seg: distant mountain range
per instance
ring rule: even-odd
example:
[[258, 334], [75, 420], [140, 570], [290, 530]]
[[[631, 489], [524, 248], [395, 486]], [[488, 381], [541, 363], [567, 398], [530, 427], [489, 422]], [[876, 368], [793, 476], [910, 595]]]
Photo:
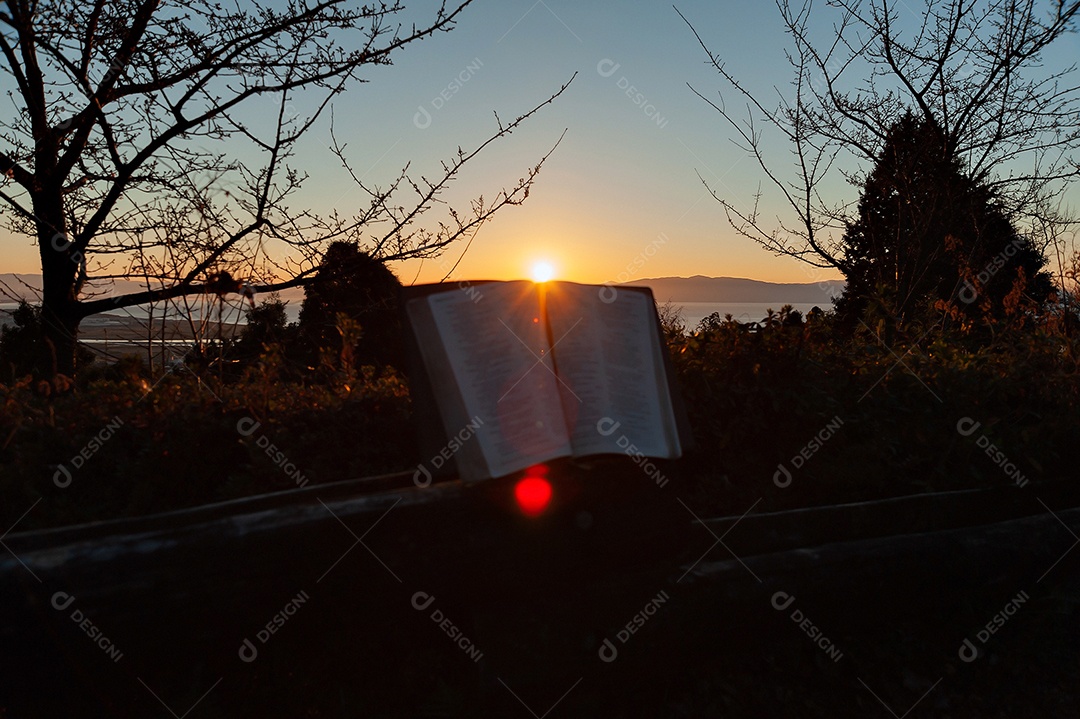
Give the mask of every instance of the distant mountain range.
[[[774, 283], [742, 278], [722, 277], [707, 277], [699, 275], [691, 277], [667, 277], [642, 279], [624, 284], [650, 287], [659, 303], [669, 302], [737, 303], [818, 304], [827, 309], [833, 297], [842, 292], [845, 283], [841, 280], [829, 280], [813, 283]], [[20, 298], [35, 300], [37, 294], [27, 287], [38, 288], [42, 285], [40, 275], [0, 273], [0, 301], [11, 301], [7, 294], [11, 293]], [[144, 287], [137, 282], [121, 282], [112, 291], [125, 293], [140, 291]], [[293, 290], [286, 299], [302, 299], [302, 290]]]
[[0, 273], [0, 302], [13, 302], [12, 294], [18, 299], [36, 300], [37, 296], [36, 290], [41, 287], [41, 278], [40, 274], [6, 273]]
[[[0, 273], [0, 302], [12, 302], [10, 295], [14, 294], [17, 298], [32, 301], [37, 301], [42, 283], [40, 274], [18, 273]], [[146, 289], [144, 284], [132, 281], [117, 281], [107, 294], [124, 294], [142, 291]]]
[[[6, 273], [0, 273], [0, 302], [12, 302], [11, 294], [20, 299], [34, 301], [38, 299], [38, 291], [42, 285], [40, 274]], [[119, 280], [105, 294], [109, 295], [134, 293], [146, 290], [145, 284], [139, 282]], [[294, 288], [280, 293], [283, 300], [302, 300], [304, 295], [302, 288]]]
[[657, 302], [750, 303], [805, 304], [818, 304], [828, 310], [833, 297], [842, 293], [845, 283], [841, 280], [827, 280], [810, 283], [774, 283], [742, 278], [722, 277], [707, 277], [699, 275], [687, 278], [677, 277], [648, 278], [630, 282], [624, 284], [650, 287]]

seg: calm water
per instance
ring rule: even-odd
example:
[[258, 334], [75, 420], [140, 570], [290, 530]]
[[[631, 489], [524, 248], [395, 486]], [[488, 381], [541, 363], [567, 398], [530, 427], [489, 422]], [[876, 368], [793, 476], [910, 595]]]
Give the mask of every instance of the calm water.
[[[729, 312], [735, 320], [742, 322], [760, 321], [764, 319], [769, 309], [779, 312], [780, 308], [787, 303], [780, 302], [774, 303], [730, 303], [672, 302], [673, 307], [682, 308], [680, 313], [688, 329], [694, 329], [702, 319], [715, 312], [719, 314], [722, 319]], [[805, 316], [808, 311], [814, 307], [816, 303], [790, 303], [794, 309], [798, 310]], [[831, 309], [831, 302], [823, 302], [816, 305], [826, 311]]]
[[[722, 317], [729, 312], [737, 320], [742, 322], [761, 321], [770, 309], [778, 312], [785, 303], [734, 303], [672, 302], [673, 307], [678, 308], [688, 329], [694, 329], [702, 319], [714, 312]], [[85, 323], [102, 324], [109, 324], [125, 317], [145, 319], [148, 313], [142, 308], [131, 308], [125, 312], [110, 313], [88, 318]], [[237, 304], [226, 306], [223, 315], [224, 321], [228, 323], [243, 322], [246, 305]], [[300, 310], [300, 301], [294, 301], [287, 304], [286, 313], [290, 322], [297, 321]], [[805, 315], [815, 304], [794, 303], [793, 307]], [[10, 311], [18, 305], [12, 303], [0, 303], [0, 310]], [[171, 311], [169, 316], [178, 320], [185, 316], [177, 311]], [[0, 313], [0, 323], [8, 323], [9, 316], [5, 313]], [[831, 303], [824, 302], [817, 305], [826, 311], [831, 309]], [[217, 320], [218, 314], [216, 306], [209, 313], [211, 319]], [[204, 314], [196, 309], [195, 315], [198, 317]], [[159, 310], [154, 316], [159, 320], [161, 315]]]

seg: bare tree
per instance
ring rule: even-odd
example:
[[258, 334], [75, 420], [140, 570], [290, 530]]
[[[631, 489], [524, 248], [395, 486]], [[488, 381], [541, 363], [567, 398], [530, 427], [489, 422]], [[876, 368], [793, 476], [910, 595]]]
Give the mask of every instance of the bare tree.
[[[723, 206], [734, 229], [775, 253], [849, 273], [840, 236], [854, 219], [855, 199], [826, 198], [821, 190], [835, 175], [860, 188], [883, 148], [890, 129], [908, 110], [944, 131], [946, 152], [961, 162], [968, 177], [992, 191], [1009, 217], [1029, 234], [1046, 236], [1046, 228], [1072, 225], [1075, 219], [1061, 209], [1062, 194], [1080, 175], [1080, 95], [1072, 66], [1047, 70], [1043, 65], [1046, 48], [1073, 30], [1080, 7], [1078, 0], [926, 0], [921, 17], [912, 12], [910, 3], [881, 0], [827, 0], [832, 26], [819, 23], [813, 1], [775, 0], [791, 45], [786, 54], [792, 69], [791, 92], [774, 103], [736, 78], [684, 17], [717, 72], [743, 102], [744, 119], [721, 98], [714, 100], [694, 91], [714, 107], [737, 134], [737, 143], [753, 156], [796, 219], [772, 223], [759, 212], [761, 191], [749, 209], [710, 190]], [[766, 152], [765, 128], [780, 131], [794, 157], [793, 172], [777, 165]]]
[[[370, 199], [355, 216], [323, 215], [288, 205], [307, 175], [294, 165], [297, 144], [343, 90], [358, 83], [365, 67], [390, 64], [392, 55], [407, 45], [451, 29], [470, 0], [448, 6], [444, 3], [422, 25], [404, 25], [402, 2], [366, 5], [341, 0], [233, 1], [198, 0], [6, 0], [0, 3], [0, 63], [15, 110], [0, 125], [0, 200], [8, 207], [3, 218], [9, 229], [37, 240], [43, 277], [43, 310], [55, 371], [71, 374], [80, 320], [95, 313], [202, 293], [265, 292], [303, 285], [313, 278], [322, 249], [334, 240], [355, 240], [383, 261], [432, 256], [460, 238], [472, 236], [499, 208], [523, 202], [547, 154], [514, 184], [438, 222], [421, 223], [466, 163], [494, 141], [507, 135], [566, 88], [509, 123], [497, 119], [490, 137], [473, 150], [459, 150], [433, 179], [411, 177], [407, 167], [385, 188], [359, 183]], [[105, 282], [129, 279], [145, 282], [147, 290], [104, 298], [93, 290]]]

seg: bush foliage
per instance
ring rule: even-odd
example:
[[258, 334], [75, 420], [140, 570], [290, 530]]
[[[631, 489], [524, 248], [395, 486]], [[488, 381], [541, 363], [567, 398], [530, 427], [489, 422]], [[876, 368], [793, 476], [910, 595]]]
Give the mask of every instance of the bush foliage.
[[[670, 306], [662, 312], [666, 337], [697, 444], [682, 463], [678, 484], [707, 513], [738, 514], [762, 497], [772, 509], [944, 490], [1066, 479], [1077, 465], [1080, 430], [1080, 347], [1069, 315], [1059, 312], [1035, 316], [1018, 306], [1012, 314], [978, 323], [942, 305], [933, 322], [899, 324], [866, 316], [855, 333], [839, 329], [834, 315], [812, 310], [805, 320], [788, 306], [757, 323], [740, 323], [713, 315], [688, 332]], [[76, 384], [60, 376], [51, 383], [26, 377], [0, 386], [0, 500], [14, 519], [39, 498], [49, 499], [19, 523], [19, 530], [150, 513], [306, 485], [410, 469], [416, 464], [408, 383], [394, 367], [357, 366], [349, 352], [328, 353], [317, 371], [297, 372], [270, 326], [280, 325], [283, 315], [268, 305], [254, 319], [228, 374], [182, 365], [156, 378], [134, 357], [81, 374]], [[977, 432], [965, 437], [956, 427], [964, 417], [980, 424]], [[790, 484], [775, 481], [782, 464], [790, 474]], [[70, 484], [64, 485], [61, 463], [70, 473]]]
[[[750, 326], [711, 315], [692, 333], [668, 337], [699, 447], [689, 460], [693, 488], [714, 506], [742, 509], [765, 496], [771, 508], [857, 500], [921, 492], [1018, 484], [1017, 472], [1030, 482], [1070, 479], [1080, 455], [1075, 438], [1080, 436], [1080, 346], [1063, 313], [990, 319], [977, 326], [938, 312], [938, 322], [861, 324], [853, 336], [837, 328], [835, 315], [813, 312], [805, 323], [792, 321], [790, 307]], [[965, 437], [956, 427], [964, 417], [980, 424], [977, 432]], [[773, 478], [782, 463], [792, 474], [789, 486], [781, 487]]]

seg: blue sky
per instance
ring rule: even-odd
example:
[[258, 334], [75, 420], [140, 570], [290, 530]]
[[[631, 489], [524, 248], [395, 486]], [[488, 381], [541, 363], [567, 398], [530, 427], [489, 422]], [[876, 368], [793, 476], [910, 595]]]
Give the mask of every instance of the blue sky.
[[[459, 199], [491, 192], [520, 176], [567, 129], [565, 139], [547, 163], [528, 202], [521, 208], [508, 208], [482, 231], [456, 271], [456, 277], [506, 279], [524, 277], [536, 260], [549, 259], [563, 278], [587, 282], [701, 274], [797, 283], [840, 276], [773, 255], [731, 230], [721, 206], [706, 192], [698, 173], [726, 198], [747, 208], [760, 185], [765, 192], [761, 206], [767, 216], [785, 212], [757, 164], [732, 142], [733, 131], [687, 84], [716, 99], [721, 88], [732, 104], [741, 100], [724, 85], [672, 4], [658, 1], [482, 0], [469, 8], [454, 31], [405, 50], [394, 64], [338, 102], [336, 118], [355, 117], [357, 165], [387, 176], [410, 159], [416, 168], [433, 168], [460, 144], [469, 148], [494, 128], [493, 111], [510, 118], [541, 101], [575, 73], [579, 74], [566, 94], [465, 174], [455, 189]], [[767, 102], [790, 91], [791, 70], [784, 53], [788, 44], [775, 3], [762, 0], [750, 2], [687, 0], [676, 4], [729, 69]], [[403, 280], [436, 281], [445, 274], [437, 261], [396, 267]], [[1064, 37], [1048, 60], [1063, 66], [1080, 57], [1080, 38]], [[780, 167], [787, 161], [788, 145], [767, 133], [767, 150]], [[816, 27], [827, 32], [835, 17], [819, 2]], [[430, 126], [420, 131], [412, 121], [421, 106], [431, 117]], [[838, 181], [828, 189], [854, 200], [858, 190]], [[913, 21], [926, 4], [911, 0], [902, 6]], [[468, 79], [444, 101], [440, 96], [459, 77]]]
[[[688, 83], [713, 98], [723, 85], [673, 5], [655, 0], [617, 2], [570, 0], [478, 0], [463, 13], [455, 30], [405, 48], [390, 67], [374, 69], [367, 83], [350, 88], [334, 105], [336, 135], [347, 144], [347, 157], [366, 182], [385, 186], [408, 161], [416, 174], [432, 173], [461, 146], [467, 149], [483, 141], [495, 128], [494, 110], [507, 120], [543, 101], [577, 71], [577, 79], [562, 97], [504, 141], [490, 148], [460, 178], [446, 198], [463, 209], [475, 195], [490, 196], [523, 175], [567, 130], [565, 138], [545, 166], [525, 205], [506, 209], [481, 231], [455, 273], [455, 278], [506, 279], [526, 277], [535, 261], [550, 260], [561, 278], [587, 282], [698, 274], [793, 282], [839, 277], [834, 273], [815, 274], [792, 259], [773, 256], [729, 227], [722, 209], [701, 184], [698, 172], [728, 199], [747, 206], [762, 183], [766, 215], [781, 210], [756, 163], [734, 145], [722, 118], [687, 87]], [[735, 74], [764, 98], [788, 90], [790, 71], [783, 53], [787, 43], [774, 2], [684, 0], [677, 5]], [[328, 149], [328, 126], [323, 122], [305, 139], [296, 162], [312, 175], [294, 204], [348, 213], [361, 208], [365, 196], [351, 184]], [[22, 238], [8, 242], [3, 270], [36, 272], [36, 251]], [[443, 262], [401, 263], [394, 268], [405, 282], [441, 280]], [[422, 21], [438, 4], [429, 0], [409, 4], [407, 17]], [[1061, 58], [1080, 58], [1080, 42], [1073, 34], [1058, 49]], [[778, 140], [768, 146], [782, 161], [788, 148]], [[296, 99], [297, 113], [305, 114], [304, 98]], [[456, 262], [460, 249], [448, 252], [447, 261]], [[854, 187], [835, 188], [855, 197]], [[908, 0], [913, 13], [924, 5]]]
[[[565, 127], [566, 136], [543, 170], [527, 204], [506, 210], [483, 230], [457, 270], [458, 276], [503, 279], [526, 276], [535, 259], [550, 258], [563, 278], [598, 283], [628, 274], [637, 277], [698, 274], [744, 276], [783, 281], [809, 281], [805, 270], [790, 259], [774, 257], [730, 231], [720, 207], [707, 193], [697, 175], [699, 171], [720, 189], [749, 201], [759, 182], [752, 163], [732, 144], [719, 116], [689, 90], [687, 83], [709, 92], [720, 85], [689, 30], [670, 4], [659, 2], [512, 1], [482, 2], [470, 7], [456, 30], [408, 51], [374, 82], [349, 95], [338, 107], [352, 107], [379, 140], [362, 149], [365, 161], [388, 173], [411, 157], [426, 168], [459, 145], [472, 146], [493, 128], [493, 109], [509, 118], [539, 102], [577, 72], [577, 78], [564, 95], [461, 179], [458, 197], [490, 192], [517, 177], [555, 142]], [[731, 56], [731, 67], [770, 85], [769, 77], [784, 79], [783, 39], [775, 9], [770, 3], [689, 2], [679, 6], [704, 35]], [[399, 267], [403, 279], [436, 280], [442, 275], [437, 263]], [[469, 79], [443, 104], [440, 93], [463, 71]], [[412, 119], [422, 105], [432, 117], [430, 128], [417, 130]], [[637, 260], [651, 246], [647, 264]]]

